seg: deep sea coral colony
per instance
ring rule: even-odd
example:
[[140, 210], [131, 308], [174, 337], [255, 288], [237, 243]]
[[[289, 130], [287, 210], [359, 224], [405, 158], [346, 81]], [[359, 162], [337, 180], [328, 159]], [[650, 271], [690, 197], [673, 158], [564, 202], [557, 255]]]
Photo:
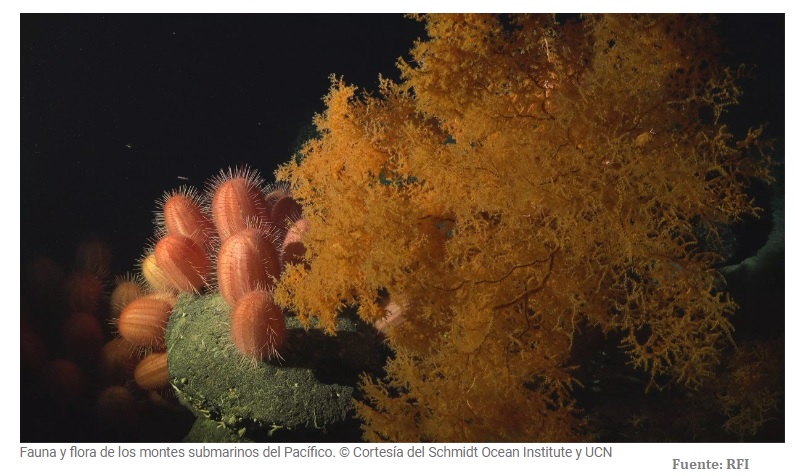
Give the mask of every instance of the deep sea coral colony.
[[[232, 338], [239, 351], [256, 359], [278, 359], [285, 332], [283, 309], [294, 313], [306, 325], [315, 322], [332, 334], [341, 308], [350, 306], [382, 332], [392, 353], [382, 377], [362, 375], [357, 415], [364, 422], [364, 438], [374, 441], [563, 441], [600, 437], [599, 425], [613, 413], [584, 400], [589, 369], [606, 365], [640, 389], [639, 395], [685, 389], [699, 402], [732, 348], [732, 314], [736, 307], [714, 266], [721, 260], [721, 226], [759, 212], [746, 190], [752, 179], [769, 180], [769, 151], [756, 128], [737, 140], [721, 122], [721, 114], [740, 97], [735, 73], [718, 66], [708, 18], [697, 16], [589, 16], [560, 24], [551, 16], [424, 16], [428, 38], [414, 45], [410, 61], [400, 60], [401, 81], [382, 79], [378, 94], [357, 94], [354, 87], [334, 78], [324, 112], [314, 119], [318, 133], [276, 175], [290, 187], [262, 191], [258, 176], [247, 168], [220, 174], [203, 197], [191, 189], [180, 189], [163, 197], [159, 242], [142, 262], [142, 272], [154, 293], [129, 302], [117, 321], [120, 334], [134, 344], [163, 352], [163, 329], [174, 304], [174, 291], [197, 292], [211, 285], [230, 303]], [[165, 357], [149, 357], [141, 363], [135, 377], [143, 386], [168, 384]]]
[[[718, 65], [711, 19], [702, 16], [594, 15], [559, 23], [549, 15], [434, 15], [419, 17], [427, 25], [427, 39], [415, 43], [409, 60], [399, 60], [401, 81], [382, 79], [378, 93], [356, 94], [356, 88], [335, 78], [323, 113], [315, 118], [319, 137], [307, 142], [292, 162], [280, 168], [276, 178], [288, 182], [311, 227], [304, 240], [310, 267], [288, 267], [275, 290], [276, 301], [306, 322], [315, 317], [330, 331], [341, 306], [356, 305], [361, 318], [381, 327], [393, 352], [384, 377], [363, 376], [357, 414], [364, 422], [365, 438], [375, 441], [553, 441], [622, 436], [599, 428], [620, 404], [631, 405], [630, 397], [599, 407], [587, 400], [588, 369], [608, 365], [640, 399], [664, 393], [708, 397], [720, 362], [733, 351], [731, 317], [736, 307], [714, 265], [722, 260], [721, 227], [760, 212], [747, 192], [751, 180], [769, 181], [770, 154], [758, 128], [736, 139], [722, 121], [725, 109], [739, 100], [737, 73]], [[657, 438], [694, 438], [663, 424]], [[646, 422], [667, 420], [639, 407]]]

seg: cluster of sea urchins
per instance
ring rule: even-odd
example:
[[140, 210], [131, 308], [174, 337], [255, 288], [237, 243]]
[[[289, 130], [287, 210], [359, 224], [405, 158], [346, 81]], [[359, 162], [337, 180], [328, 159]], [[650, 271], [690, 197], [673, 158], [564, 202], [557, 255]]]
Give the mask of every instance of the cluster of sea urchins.
[[118, 322], [118, 331], [122, 337], [139, 347], [153, 350], [136, 369], [136, 381], [168, 378], [165, 351], [165, 328], [179, 292], [198, 293], [207, 288], [215, 288], [232, 308], [231, 319], [231, 339], [241, 353], [255, 359], [279, 359], [286, 332], [283, 312], [273, 301], [271, 291], [286, 264], [300, 261], [304, 250], [301, 238], [308, 228], [307, 220], [301, 219], [301, 206], [291, 197], [287, 187], [262, 188], [262, 180], [257, 172], [245, 166], [223, 172], [210, 181], [203, 195], [191, 187], [183, 187], [168, 193], [158, 202], [156, 244], [142, 259], [141, 272], [152, 293], [131, 301], [121, 313]]

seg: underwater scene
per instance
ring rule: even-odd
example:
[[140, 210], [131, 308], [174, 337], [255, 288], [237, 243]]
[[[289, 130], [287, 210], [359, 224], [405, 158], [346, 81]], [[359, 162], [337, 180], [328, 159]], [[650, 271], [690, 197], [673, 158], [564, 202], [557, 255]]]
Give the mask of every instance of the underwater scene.
[[21, 19], [21, 109], [20, 442], [784, 442], [784, 15], [513, 14], [387, 15], [359, 14], [176, 15], [22, 14]]

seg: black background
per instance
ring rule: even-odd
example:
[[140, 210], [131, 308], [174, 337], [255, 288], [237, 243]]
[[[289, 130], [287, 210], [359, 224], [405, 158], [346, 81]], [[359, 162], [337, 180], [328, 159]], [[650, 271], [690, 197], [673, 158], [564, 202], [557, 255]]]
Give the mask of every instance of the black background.
[[329, 89], [331, 73], [371, 91], [378, 85], [378, 73], [397, 78], [396, 61], [424, 31], [422, 24], [398, 15], [96, 15], [23, 15], [21, 53], [21, 234], [23, 263], [39, 254], [49, 255], [68, 269], [78, 242], [90, 238], [102, 238], [113, 247], [113, 273], [130, 272], [153, 233], [154, 202], [166, 191], [187, 183], [202, 189], [208, 178], [229, 167], [247, 164], [260, 171], [265, 180], [272, 183], [275, 167], [289, 160], [311, 124], [313, 114], [323, 111], [322, 98]]

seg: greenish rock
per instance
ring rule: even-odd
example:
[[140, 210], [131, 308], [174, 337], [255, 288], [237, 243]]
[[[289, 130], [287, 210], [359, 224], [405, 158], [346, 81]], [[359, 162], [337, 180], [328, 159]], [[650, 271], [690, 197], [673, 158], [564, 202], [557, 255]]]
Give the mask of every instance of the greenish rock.
[[316, 328], [305, 329], [295, 317], [287, 316], [287, 335], [281, 361], [271, 362], [255, 361], [239, 353], [231, 340], [229, 318], [232, 309], [218, 294], [196, 295], [182, 294], [171, 316], [166, 332], [170, 380], [180, 401], [191, 409], [199, 418], [188, 439], [194, 441], [353, 441], [361, 437], [360, 423], [353, 418], [353, 402], [359, 377], [363, 372], [378, 373], [384, 367], [385, 349], [373, 329], [356, 318], [354, 314], [339, 316], [336, 336], [331, 336]]
[[218, 422], [200, 415], [195, 421], [190, 431], [183, 441], [189, 443], [206, 443], [210, 442], [217, 443], [231, 443], [252, 442], [245, 438], [241, 438], [237, 433], [225, 427]]

